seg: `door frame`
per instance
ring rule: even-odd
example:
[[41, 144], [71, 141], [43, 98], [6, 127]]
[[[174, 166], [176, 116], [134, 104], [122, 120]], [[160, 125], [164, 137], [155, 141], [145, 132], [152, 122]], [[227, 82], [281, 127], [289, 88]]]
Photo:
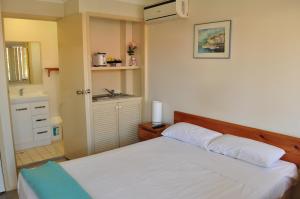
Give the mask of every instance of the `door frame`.
[[[4, 59], [4, 39], [3, 24], [3, 20], [1, 12], [0, 12], [0, 100], [0, 111], [1, 109], [0, 116], [0, 146], [2, 165], [4, 179], [6, 191], [12, 190], [16, 189], [17, 181], [17, 174], [16, 167], [15, 152], [13, 140], [12, 128], [9, 99], [8, 88], [7, 72]], [[1, 1], [0, 3], [0, 11], [1, 11]]]
[[21, 15], [17, 13], [2, 13], [2, 4], [1, 0], [0, 1], [0, 100], [0, 111], [1, 109], [0, 116], [0, 151], [5, 187], [6, 191], [16, 190], [17, 186], [17, 175], [16, 160], [14, 144], [13, 137], [12, 125], [10, 109], [7, 72], [4, 59], [5, 52], [4, 49], [4, 39], [3, 18], [8, 17], [22, 19], [26, 19], [52, 21], [56, 21], [61, 18], [57, 17], [33, 16]]
[[88, 155], [90, 155], [94, 153], [94, 144], [93, 142], [94, 138], [93, 134], [94, 128], [93, 130], [93, 125], [92, 98], [92, 85], [91, 80], [92, 82], [92, 76], [90, 68], [91, 59], [90, 54], [90, 39], [89, 35], [90, 33], [89, 29], [90, 23], [89, 15], [85, 13], [81, 13], [82, 17], [83, 45], [83, 51], [84, 71], [84, 82], [85, 90], [89, 89], [91, 93], [84, 96], [85, 97], [86, 121], [87, 141], [87, 147]]

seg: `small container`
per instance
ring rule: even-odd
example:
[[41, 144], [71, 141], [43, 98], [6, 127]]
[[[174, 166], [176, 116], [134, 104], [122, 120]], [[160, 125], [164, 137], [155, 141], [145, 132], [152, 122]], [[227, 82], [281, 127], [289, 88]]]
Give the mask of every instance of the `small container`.
[[107, 66], [107, 64], [106, 53], [103, 53], [99, 52], [94, 54], [92, 59], [93, 65], [94, 66]]
[[57, 141], [62, 139], [62, 121], [61, 117], [58, 116], [56, 117], [51, 118], [51, 127], [52, 141]]

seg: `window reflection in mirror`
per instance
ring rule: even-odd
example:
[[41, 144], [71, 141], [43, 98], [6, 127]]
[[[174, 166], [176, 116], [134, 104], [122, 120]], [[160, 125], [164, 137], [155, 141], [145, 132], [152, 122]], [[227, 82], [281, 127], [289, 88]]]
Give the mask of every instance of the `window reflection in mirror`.
[[41, 48], [39, 42], [6, 42], [6, 63], [8, 74], [8, 79], [10, 84], [42, 84], [42, 77], [41, 54]]

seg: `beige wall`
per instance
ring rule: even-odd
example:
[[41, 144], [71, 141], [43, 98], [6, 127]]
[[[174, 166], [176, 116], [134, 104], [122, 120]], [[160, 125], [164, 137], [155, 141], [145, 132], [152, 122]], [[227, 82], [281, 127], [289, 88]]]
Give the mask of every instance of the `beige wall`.
[[[4, 25], [5, 41], [33, 41], [40, 42], [41, 46], [41, 59], [43, 68], [52, 67], [58, 67], [58, 51], [57, 28], [57, 22], [48, 21], [28, 20], [18, 19], [4, 18]], [[47, 75], [47, 71], [43, 69], [43, 82], [45, 90], [49, 93], [50, 113], [51, 116], [55, 116], [59, 115], [59, 84], [58, 86], [59, 78], [58, 73], [53, 72], [49, 78]]]
[[109, 14], [113, 15], [126, 16], [138, 18], [143, 18], [143, 6], [139, 5], [124, 3], [126, 2], [121, 2], [109, 0], [79, 0], [79, 8], [80, 12], [96, 12], [104, 14]]
[[[95, 18], [91, 18], [90, 23], [90, 50], [91, 54], [98, 52], [103, 52], [107, 53], [107, 57], [111, 56], [115, 58], [120, 58], [121, 32], [120, 21]], [[117, 90], [121, 91], [121, 75], [120, 71], [105, 71], [96, 72], [96, 71], [92, 73], [92, 85], [93, 95], [101, 94], [106, 93], [105, 88]]]
[[61, 17], [65, 16], [64, 15], [64, 4], [62, 3], [53, 3], [44, 1], [30, 0], [2, 0], [2, 6], [3, 4], [2, 11], [7, 16], [18, 16], [34, 18], [36, 16], [43, 17], [47, 19], [53, 19]]
[[42, 84], [43, 80], [43, 72], [41, 60], [41, 46], [40, 42], [30, 42], [29, 45], [29, 63], [30, 79], [30, 83], [33, 84]]
[[3, 4], [2, 11], [6, 17], [15, 17], [45, 19], [55, 20], [64, 16], [70, 15], [75, 13], [84, 12], [96, 12], [104, 14], [109, 14], [126, 16], [139, 18], [143, 18], [143, 6], [129, 3], [110, 0], [68, 0], [65, 4], [52, 2], [33, 0], [2, 0]]
[[64, 5], [64, 15], [67, 16], [72, 15], [76, 13], [79, 13], [79, 0], [69, 0], [65, 2]]
[[[255, 127], [284, 133], [300, 137], [300, 110], [299, 106], [300, 98], [300, 66], [300, 41], [299, 37], [300, 33], [299, 21], [300, 17], [300, 0], [266, 0], [262, 1], [258, 0], [244, 1], [232, 0], [222, 1], [200, 0], [190, 0], [190, 17], [186, 20], [176, 20], [148, 25], [148, 42], [149, 86], [150, 100], [160, 100], [164, 102], [164, 120], [170, 122], [173, 118], [173, 111], [178, 110]], [[221, 20], [232, 19], [232, 54], [231, 59], [193, 59], [193, 28], [194, 24]]]

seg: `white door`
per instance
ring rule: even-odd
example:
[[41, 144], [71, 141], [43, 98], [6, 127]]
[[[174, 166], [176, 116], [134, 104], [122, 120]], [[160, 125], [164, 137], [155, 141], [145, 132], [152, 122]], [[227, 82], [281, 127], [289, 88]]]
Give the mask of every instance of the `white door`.
[[87, 91], [88, 87], [88, 71], [89, 67], [86, 66], [85, 31], [83, 16], [80, 14], [67, 16], [58, 21], [59, 58], [60, 66], [60, 81], [61, 103], [61, 111], [63, 122], [63, 137], [66, 157], [71, 159], [84, 156], [89, 153], [89, 137], [90, 133], [89, 128], [89, 108], [91, 100], [89, 95], [81, 91]]
[[139, 99], [137, 100], [133, 100], [119, 103], [118, 110], [119, 108], [119, 131], [120, 147], [132, 144], [138, 142], [138, 126], [141, 121], [141, 100]]
[[118, 117], [117, 103], [113, 102], [111, 103], [98, 103], [93, 105], [93, 113], [94, 135], [94, 148], [95, 153], [98, 153], [114, 149], [119, 147], [118, 125]]

